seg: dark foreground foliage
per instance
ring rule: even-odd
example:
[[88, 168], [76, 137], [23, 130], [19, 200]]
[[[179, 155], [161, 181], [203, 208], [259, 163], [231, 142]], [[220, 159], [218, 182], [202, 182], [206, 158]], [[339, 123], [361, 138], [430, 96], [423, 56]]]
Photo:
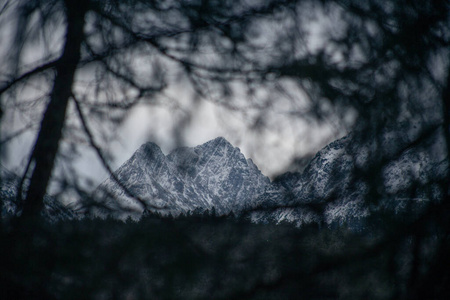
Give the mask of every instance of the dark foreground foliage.
[[[352, 232], [344, 228], [331, 229], [314, 226], [299, 229], [287, 224], [254, 224], [234, 218], [204, 217], [189, 217], [170, 219], [148, 216], [139, 222], [123, 222], [115, 220], [88, 219], [50, 224], [46, 222], [35, 223], [30, 227], [2, 235], [1, 272], [1, 299], [415, 299], [444, 299], [449, 293], [449, 233], [438, 230], [429, 222], [428, 231], [418, 230], [392, 233], [389, 238]], [[428, 220], [418, 220], [424, 225]]]

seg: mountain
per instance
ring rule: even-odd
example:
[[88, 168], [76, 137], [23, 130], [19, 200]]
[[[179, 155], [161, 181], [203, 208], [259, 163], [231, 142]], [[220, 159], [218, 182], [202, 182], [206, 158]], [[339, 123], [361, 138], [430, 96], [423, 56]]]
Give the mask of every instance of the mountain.
[[[323, 223], [329, 226], [346, 224], [355, 229], [361, 228], [370, 216], [376, 213], [396, 215], [397, 218], [411, 218], [425, 209], [428, 203], [440, 201], [443, 197], [442, 182], [446, 182], [449, 167], [445, 141], [442, 126], [430, 125], [419, 135], [412, 124], [396, 124], [396, 127], [388, 127], [375, 138], [367, 137], [357, 131], [331, 143], [317, 153], [302, 173], [286, 173], [276, 182], [277, 188], [271, 187], [260, 197], [259, 204], [264, 208], [263, 212], [253, 216], [254, 221], [268, 220], [279, 222], [284, 220], [300, 224], [315, 222]], [[281, 208], [277, 208], [282, 203]]]
[[218, 138], [193, 148], [178, 148], [166, 156], [155, 143], [145, 143], [114, 174], [133, 196], [133, 198], [111, 177], [100, 185], [95, 194], [97, 201], [91, 212], [95, 215], [139, 219], [145, 210], [173, 216], [195, 212], [214, 211], [219, 215], [231, 213], [239, 214], [246, 213], [254, 222], [275, 222], [288, 221], [300, 225], [310, 223], [321, 223], [329, 226], [345, 224], [358, 229], [372, 213], [383, 211], [408, 216], [418, 212], [430, 201], [438, 201], [442, 195], [439, 183], [446, 179], [448, 165], [442, 129], [433, 127], [429, 134], [420, 139], [408, 130], [399, 131], [398, 126], [393, 130], [387, 129], [378, 136], [375, 144], [371, 138], [363, 138], [355, 132], [331, 143], [317, 153], [302, 173], [285, 173], [272, 182], [260, 172], [254, 163], [223, 138]]
[[[302, 173], [285, 173], [272, 182], [263, 175], [251, 159], [246, 159], [239, 149], [220, 137], [193, 148], [183, 147], [165, 155], [157, 145], [150, 142], [143, 145], [108, 179], [97, 188], [92, 199], [83, 202], [89, 215], [108, 216], [123, 219], [130, 217], [137, 220], [146, 212], [176, 216], [193, 213], [214, 212], [218, 215], [235, 214], [248, 216], [255, 222], [278, 222], [287, 221], [298, 225], [316, 223], [332, 226], [345, 224], [358, 229], [376, 212], [394, 213], [398, 217], [409, 218], [421, 211], [431, 202], [439, 201], [443, 197], [442, 183], [446, 181], [449, 167], [442, 126], [429, 126], [428, 130], [417, 130], [414, 123], [409, 122], [391, 127], [387, 126], [375, 138], [362, 132], [354, 132], [329, 144], [316, 154]], [[2, 219], [21, 212], [15, 201], [18, 177], [2, 170], [2, 187], [0, 191], [2, 202]], [[46, 196], [44, 214], [52, 221], [77, 218], [77, 214], [66, 208], [50, 196]]]
[[193, 148], [182, 147], [165, 156], [157, 145], [153, 143], [147, 143], [141, 146], [128, 161], [123, 164], [115, 173], [117, 178], [133, 196], [132, 198], [113, 178], [109, 178], [99, 186], [95, 193], [95, 197], [100, 205], [95, 205], [92, 211], [95, 215], [104, 215], [111, 214], [116, 217], [139, 219], [145, 210], [176, 216], [196, 211], [213, 210], [219, 215], [242, 211], [253, 207], [256, 201], [270, 184], [270, 180], [260, 172], [252, 160], [246, 159], [239, 149], [234, 147], [223, 138], [219, 137], [204, 144]]
[[[21, 214], [21, 209], [16, 200], [17, 191], [17, 187], [20, 181], [20, 177], [17, 175], [1, 167], [0, 169], [1, 183], [0, 195], [1, 203], [1, 214], [2, 222], [8, 222], [12, 217]], [[56, 222], [60, 220], [71, 220], [79, 217], [78, 214], [62, 204], [52, 196], [46, 195], [44, 198], [44, 208], [41, 214], [45, 219], [51, 222]]]

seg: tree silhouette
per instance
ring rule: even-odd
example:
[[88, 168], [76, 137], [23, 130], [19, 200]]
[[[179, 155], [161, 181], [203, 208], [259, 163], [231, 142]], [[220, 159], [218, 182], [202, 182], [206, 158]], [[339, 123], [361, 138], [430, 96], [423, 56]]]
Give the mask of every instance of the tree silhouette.
[[[0, 86], [3, 125], [18, 113], [24, 121], [20, 130], [2, 138], [2, 147], [26, 130], [36, 130], [36, 139], [16, 194], [17, 202], [24, 207], [13, 229], [2, 225], [2, 282], [9, 286], [4, 292], [7, 297], [76, 298], [79, 294], [69, 295], [78, 285], [64, 282], [63, 277], [80, 283], [94, 269], [93, 284], [84, 286], [89, 298], [126, 298], [126, 287], [135, 298], [160, 297], [166, 298], [181, 297], [183, 291], [191, 298], [205, 298], [208, 290], [217, 298], [261, 298], [302, 296], [317, 299], [340, 298], [444, 299], [449, 293], [448, 252], [450, 248], [449, 165], [450, 135], [449, 1], [330, 0], [314, 1], [293, 0], [229, 1], [150, 1], [43, 0], [39, 1], [5, 1], [0, 8], [0, 24], [6, 31]], [[71, 165], [71, 156], [80, 150], [79, 140], [89, 145], [96, 153], [106, 170], [113, 175], [102, 135], [110, 136], [130, 110], [137, 105], [168, 101], [166, 91], [181, 81], [188, 84], [198, 98], [207, 99], [239, 111], [249, 107], [259, 109], [260, 119], [283, 98], [290, 103], [288, 114], [315, 121], [339, 116], [352, 130], [352, 144], [346, 149], [355, 157], [349, 189], [363, 182], [367, 189], [363, 203], [373, 212], [368, 240], [341, 227], [334, 229], [303, 228], [300, 232], [289, 227], [224, 221], [213, 217], [200, 221], [196, 219], [165, 220], [148, 215], [140, 225], [148, 230], [148, 238], [143, 238], [137, 224], [120, 225], [113, 220], [64, 223], [66, 234], [49, 225], [42, 225], [39, 217], [51, 179], [59, 182], [62, 193], [72, 189], [81, 195], [85, 193], [77, 178], [71, 177], [70, 172], [54, 175], [56, 163]], [[384, 183], [385, 170], [408, 153], [434, 147], [436, 142], [445, 156], [439, 165], [429, 167], [431, 173], [441, 169], [439, 176], [414, 179], [396, 193], [410, 199], [421, 197], [431, 200], [416, 214], [398, 216], [379, 209], [383, 199], [391, 200], [391, 193]], [[102, 249], [108, 242], [118, 248], [102, 261], [107, 270], [95, 265], [89, 242]], [[129, 281], [130, 267], [141, 264], [140, 258], [156, 267]], [[265, 246], [264, 237], [275, 238], [278, 234], [287, 238], [277, 247], [258, 253]], [[93, 268], [75, 268], [66, 261], [74, 258], [81, 259]], [[182, 283], [185, 278], [204, 283], [191, 290]], [[120, 244], [129, 242], [137, 254], [134, 260]], [[162, 279], [146, 291], [142, 286], [162, 273]], [[20, 249], [34, 249], [34, 257], [20, 263], [25, 253]], [[177, 238], [160, 239], [154, 224], [166, 234]], [[158, 260], [146, 255], [146, 246], [153, 249]], [[80, 241], [79, 251], [63, 247]], [[107, 283], [98, 282], [104, 273], [112, 275]], [[102, 243], [96, 239], [105, 232], [111, 237]], [[102, 227], [89, 236], [89, 225]], [[362, 149], [368, 150], [365, 159], [358, 161]], [[371, 277], [357, 278], [367, 268]], [[129, 260], [122, 265], [113, 264], [122, 257]], [[33, 271], [28, 271], [36, 261], [42, 262]], [[245, 285], [237, 281], [240, 269]], [[210, 275], [223, 268], [223, 276]], [[387, 135], [390, 139], [389, 147], [383, 142]], [[139, 280], [145, 280], [134, 289], [133, 284]], [[273, 209], [282, 207], [287, 203], [278, 203]], [[353, 280], [359, 281], [355, 288], [350, 285]], [[333, 193], [326, 203], [335, 201]], [[57, 290], [58, 283], [68, 289]], [[199, 272], [189, 272], [194, 265]], [[247, 100], [238, 99], [243, 92]], [[184, 265], [193, 257], [192, 265]]]

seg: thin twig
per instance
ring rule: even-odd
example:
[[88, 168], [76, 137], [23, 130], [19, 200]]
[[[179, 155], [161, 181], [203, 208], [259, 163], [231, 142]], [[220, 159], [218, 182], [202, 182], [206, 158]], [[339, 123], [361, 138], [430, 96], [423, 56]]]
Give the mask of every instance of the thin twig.
[[90, 145], [94, 149], [102, 164], [116, 184], [124, 191], [126, 195], [138, 201], [142, 205], [143, 209], [150, 207], [156, 209], [163, 209], [166, 207], [159, 207], [152, 204], [146, 204], [144, 200], [135, 194], [126, 187], [113, 171], [111, 167], [107, 161], [102, 151], [95, 141], [92, 133], [87, 123], [78, 100], [76, 98], [72, 93], [72, 98], [74, 101], [76, 109], [86, 135], [87, 135]]
[[59, 59], [57, 59], [57, 60], [49, 62], [33, 69], [25, 73], [18, 77], [13, 79], [5, 84], [4, 86], [0, 88], [0, 94], [2, 94], [13, 86], [21, 81], [26, 79], [32, 76], [49, 69], [55, 67], [59, 61]]

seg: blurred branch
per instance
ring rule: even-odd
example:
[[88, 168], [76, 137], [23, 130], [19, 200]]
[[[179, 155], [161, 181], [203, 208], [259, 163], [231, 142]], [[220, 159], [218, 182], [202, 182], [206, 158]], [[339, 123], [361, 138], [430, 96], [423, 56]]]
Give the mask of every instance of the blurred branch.
[[66, 19], [66, 33], [65, 40], [61, 57], [55, 63], [56, 73], [53, 86], [51, 91], [50, 100], [42, 117], [40, 129], [31, 154], [29, 164], [33, 161], [34, 165], [26, 197], [26, 202], [23, 209], [22, 218], [27, 219], [32, 219], [38, 216], [43, 206], [43, 200], [52, 174], [56, 156], [58, 152], [63, 129], [66, 118], [67, 107], [71, 93], [74, 84], [74, 80], [81, 54], [81, 46], [84, 36], [85, 15], [88, 9], [88, 0], [80, 1], [75, 4], [69, 0], [65, 0]]
[[[117, 78], [128, 84], [132, 87], [139, 91], [138, 99], [144, 95], [148, 93], [155, 93], [160, 92], [166, 88], [166, 84], [164, 82], [159, 86], [142, 86], [135, 81], [131, 76], [128, 76], [112, 69], [112, 68], [105, 60], [106, 56], [104, 57], [96, 57], [92, 48], [88, 45], [86, 45], [89, 52], [95, 57], [97, 61], [100, 61], [107, 71]], [[134, 104], [130, 104], [126, 109], [130, 108]]]
[[230, 76], [237, 76], [242, 77], [246, 74], [266, 74], [267, 70], [264, 68], [257, 68], [253, 65], [253, 69], [247, 70], [243, 70], [242, 68], [216, 67], [194, 62], [190, 60], [175, 55], [170, 53], [170, 47], [164, 46], [157, 42], [158, 39], [164, 37], [173, 37], [177, 35], [189, 33], [195, 35], [197, 31], [203, 30], [207, 28], [217, 28], [220, 30], [225, 26], [231, 25], [232, 23], [241, 22], [264, 15], [272, 13], [274, 9], [279, 9], [282, 7], [292, 5], [298, 1], [291, 1], [274, 1], [269, 4], [258, 9], [251, 9], [240, 15], [236, 16], [227, 17], [227, 21], [215, 22], [210, 23], [205, 22], [198, 24], [193, 28], [185, 29], [176, 31], [162, 32], [158, 32], [151, 35], [138, 33], [134, 31], [122, 21], [110, 14], [103, 12], [102, 8], [97, 6], [93, 6], [93, 10], [102, 17], [108, 20], [113, 24], [126, 32], [136, 41], [140, 41], [145, 42], [151, 45], [163, 55], [171, 60], [180, 64], [184, 67], [188, 74], [190, 69], [197, 69], [216, 74], [220, 80]]
[[[446, 144], [447, 152], [447, 159], [448, 163], [447, 174], [447, 179], [450, 178], [450, 66], [447, 70], [447, 76], [446, 85], [443, 91], [442, 95], [443, 117], [444, 136]], [[447, 198], [443, 201], [450, 201], [450, 184], [449, 179], [444, 184], [443, 189], [444, 187], [444, 195]]]
[[5, 86], [0, 87], [0, 94], [2, 94], [9, 89], [15, 85], [33, 76], [49, 69], [54, 68], [58, 65], [60, 59], [58, 59], [44, 64], [29, 71], [16, 78], [13, 79], [5, 84], [3, 85]]
[[77, 112], [85, 133], [87, 135], [90, 145], [95, 151], [101, 162], [103, 166], [108, 172], [111, 177], [118, 186], [124, 191], [126, 195], [138, 201], [141, 205], [143, 209], [150, 207], [156, 209], [162, 209], [166, 207], [158, 207], [151, 204], [146, 204], [145, 201], [128, 189], [123, 183], [116, 175], [107, 161], [102, 151], [95, 141], [92, 133], [87, 123], [78, 100], [76, 98], [72, 93], [72, 98], [74, 101]]
[[5, 137], [4, 136], [0, 142], [0, 145], [3, 144], [7, 143], [28, 131], [29, 130], [35, 128], [35, 125], [31, 124], [28, 124], [28, 125], [20, 129], [13, 133], [12, 133]]
[[[399, 245], [409, 236], [426, 236], [425, 233], [429, 228], [430, 223], [438, 223], [443, 230], [444, 236], [442, 240], [443, 244], [437, 250], [437, 257], [439, 257], [440, 251], [444, 249], [448, 246], [445, 242], [450, 232], [450, 220], [446, 215], [450, 208], [450, 202], [445, 201], [430, 205], [426, 211], [418, 218], [411, 222], [405, 223], [398, 221], [389, 232], [385, 232], [381, 237], [374, 239], [369, 239], [369, 243], [363, 239], [351, 238], [352, 248], [348, 246], [328, 254], [320, 253], [320, 249], [316, 249], [320, 258], [310, 269], [300, 268], [296, 268], [292, 270], [286, 270], [277, 278], [271, 281], [265, 282], [259, 281], [249, 288], [226, 295], [222, 299], [248, 299], [263, 291], [270, 291], [279, 289], [285, 284], [303, 279], [306, 280], [314, 278], [319, 278], [317, 276], [326, 272], [339, 271], [340, 269], [366, 262], [372, 258], [378, 257], [384, 253], [397, 249]], [[413, 291], [422, 288], [421, 284], [416, 286], [408, 286]], [[427, 279], [428, 272], [421, 275], [421, 279]], [[414, 275], [416, 280], [419, 274], [410, 274]], [[419, 257], [414, 257], [415, 260], [419, 260]], [[439, 264], [439, 260], [433, 263]]]

